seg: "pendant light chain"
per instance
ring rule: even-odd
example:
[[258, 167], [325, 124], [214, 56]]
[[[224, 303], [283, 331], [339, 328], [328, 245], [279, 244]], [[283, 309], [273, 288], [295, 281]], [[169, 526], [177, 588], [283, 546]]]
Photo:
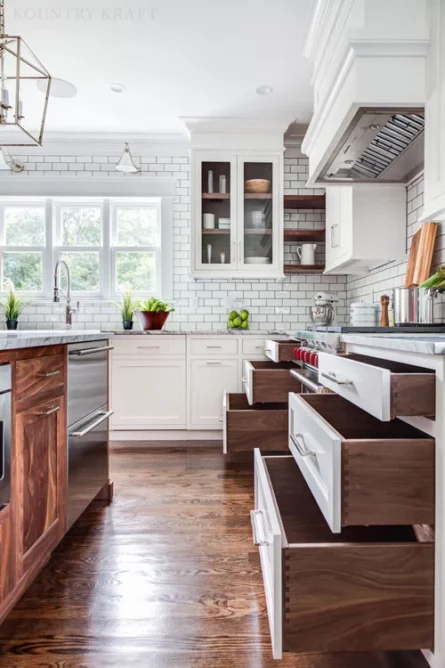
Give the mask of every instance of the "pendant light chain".
[[5, 26], [4, 7], [4, 0], [0, 0], [0, 36], [4, 36], [5, 34]]

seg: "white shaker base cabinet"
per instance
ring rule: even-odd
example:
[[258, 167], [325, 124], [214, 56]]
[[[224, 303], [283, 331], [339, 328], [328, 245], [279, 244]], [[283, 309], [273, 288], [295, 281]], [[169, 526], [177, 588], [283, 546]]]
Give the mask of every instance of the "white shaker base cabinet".
[[222, 429], [223, 425], [222, 407], [224, 394], [228, 392], [237, 392], [239, 387], [239, 362], [237, 358], [224, 360], [205, 360], [193, 359], [189, 361], [189, 412], [188, 429]]
[[180, 360], [166, 359], [114, 359], [112, 366], [111, 401], [114, 411], [112, 423], [112, 429], [118, 430], [135, 429], [186, 429], [186, 363], [185, 358]]

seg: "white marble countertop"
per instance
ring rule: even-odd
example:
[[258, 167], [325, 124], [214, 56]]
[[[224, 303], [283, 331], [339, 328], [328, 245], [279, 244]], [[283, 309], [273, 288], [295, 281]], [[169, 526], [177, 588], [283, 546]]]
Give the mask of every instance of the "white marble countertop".
[[255, 336], [259, 337], [266, 336], [287, 336], [290, 334], [286, 331], [260, 330], [249, 330], [235, 329], [231, 330], [225, 329], [219, 330], [205, 330], [201, 331], [191, 330], [152, 330], [148, 331], [140, 330], [117, 330], [103, 333], [112, 336], [132, 336], [145, 335], [143, 336], [157, 335], [170, 336], [168, 335], [205, 336]]
[[85, 330], [18, 330], [16, 331], [4, 331], [0, 332], [0, 350], [8, 350], [35, 347], [91, 341], [106, 340], [109, 338], [109, 334], [98, 330], [91, 331]]
[[418, 353], [421, 354], [445, 355], [445, 335], [435, 334], [345, 334], [341, 334], [341, 340], [346, 344], [364, 345], [369, 347]]

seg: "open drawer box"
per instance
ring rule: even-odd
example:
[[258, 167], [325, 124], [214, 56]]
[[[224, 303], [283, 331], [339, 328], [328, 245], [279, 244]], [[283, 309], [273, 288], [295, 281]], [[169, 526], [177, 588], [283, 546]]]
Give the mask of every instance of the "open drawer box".
[[429, 369], [357, 354], [336, 355], [320, 352], [318, 361], [319, 373], [319, 382], [380, 420], [387, 421], [397, 416], [422, 416], [435, 417], [435, 391], [436, 385], [435, 372]]
[[245, 361], [244, 366], [243, 383], [247, 399], [250, 405], [261, 403], [287, 403], [289, 392], [301, 392], [301, 383], [290, 375], [290, 370], [295, 369], [295, 365], [291, 362], [282, 362], [276, 363], [269, 361]]
[[380, 421], [336, 394], [301, 395], [291, 394], [289, 402], [289, 447], [305, 479], [331, 530], [339, 533], [343, 526], [433, 524], [435, 520], [435, 441], [423, 432], [398, 419], [388, 422]]
[[257, 449], [255, 453], [255, 509], [252, 513], [254, 543], [259, 545], [274, 659], [281, 658], [283, 652], [317, 652], [427, 649], [433, 646], [434, 572], [434, 543], [418, 542], [412, 527], [351, 527], [336, 535], [331, 533], [292, 457], [265, 456]]
[[224, 397], [223, 411], [224, 415], [223, 453], [249, 451], [251, 452], [260, 445], [263, 451], [277, 451], [286, 452], [288, 448], [288, 403], [249, 405], [245, 394], [232, 394], [226, 393]]
[[295, 349], [300, 347], [300, 343], [297, 341], [283, 341], [272, 339], [266, 340], [264, 352], [266, 356], [273, 362], [292, 361], [295, 359], [294, 353]]

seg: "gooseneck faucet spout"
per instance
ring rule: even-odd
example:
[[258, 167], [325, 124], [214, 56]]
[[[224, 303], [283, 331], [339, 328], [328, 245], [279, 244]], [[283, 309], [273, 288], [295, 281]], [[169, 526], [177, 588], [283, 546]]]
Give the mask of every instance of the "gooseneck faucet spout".
[[[59, 303], [61, 294], [65, 296], [66, 300], [66, 325], [71, 328], [72, 324], [72, 314], [78, 310], [72, 306], [71, 299], [71, 276], [69, 266], [65, 260], [58, 260], [55, 267], [54, 282], [54, 292], [53, 303]], [[66, 294], [64, 294], [59, 285], [60, 279], [60, 268], [62, 265], [65, 269], [67, 278], [67, 287]]]

